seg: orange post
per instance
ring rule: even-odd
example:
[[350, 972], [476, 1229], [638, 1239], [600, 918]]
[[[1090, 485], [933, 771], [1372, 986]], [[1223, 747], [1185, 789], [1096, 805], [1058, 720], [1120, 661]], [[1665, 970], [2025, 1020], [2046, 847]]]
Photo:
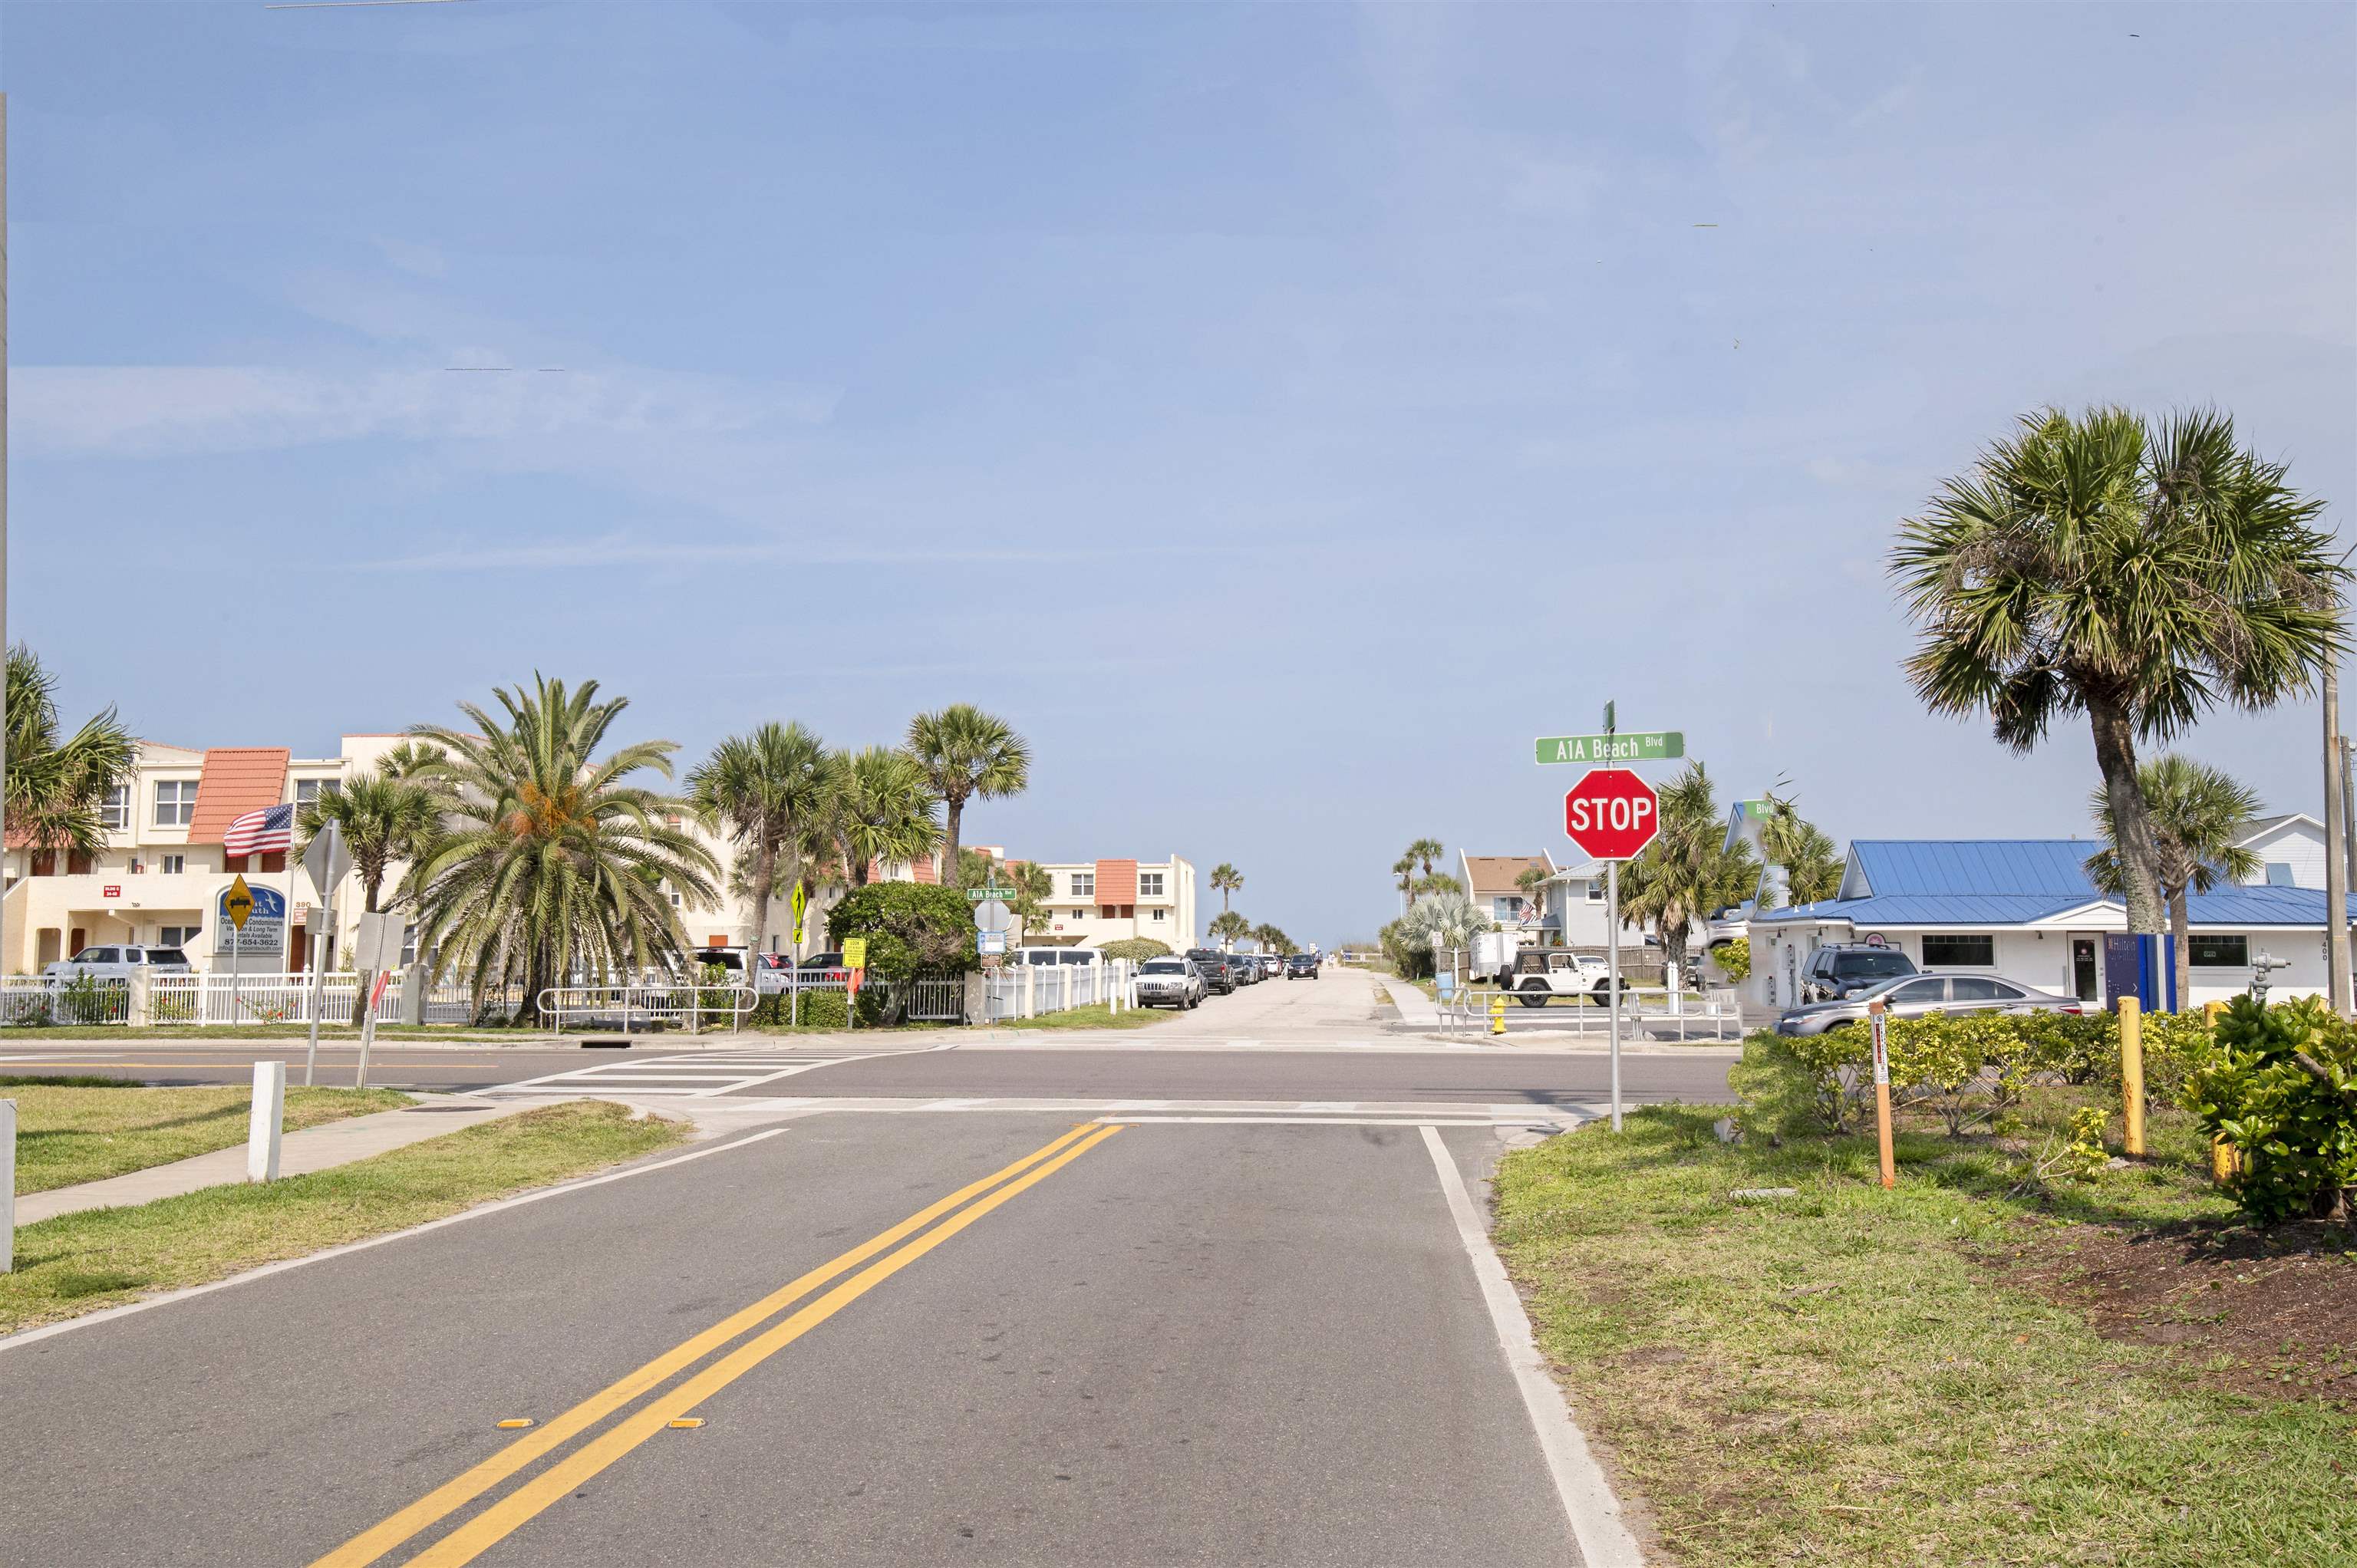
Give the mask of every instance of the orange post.
[[1884, 1003], [1877, 999], [1868, 1003], [1869, 1024], [1872, 1049], [1872, 1067], [1875, 1087], [1881, 1185], [1888, 1190], [1896, 1187], [1887, 1039], [1888, 1019]]

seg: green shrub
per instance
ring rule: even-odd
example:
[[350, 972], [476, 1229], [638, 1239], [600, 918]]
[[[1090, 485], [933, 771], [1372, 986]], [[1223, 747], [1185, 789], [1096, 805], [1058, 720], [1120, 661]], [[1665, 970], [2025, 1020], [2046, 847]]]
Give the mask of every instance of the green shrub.
[[1749, 976], [1751, 970], [1751, 954], [1748, 939], [1739, 938], [1709, 951], [1708, 957], [1732, 982], [1739, 983]]
[[1813, 1132], [1846, 1133], [1857, 1129], [1872, 1099], [1869, 1036], [1861, 1026], [1805, 1036], [1785, 1036], [1761, 1030], [1746, 1038], [1742, 1061], [1730, 1071], [1730, 1081], [1744, 1104], [1744, 1125], [1776, 1138]]
[[2210, 1133], [2230, 1140], [2241, 1155], [2225, 1186], [2246, 1213], [2266, 1223], [2347, 1212], [2348, 1189], [2357, 1185], [2357, 1029], [2333, 1015], [2321, 998], [2309, 997], [2263, 1009], [2245, 996], [2233, 1000], [2216, 1028], [2216, 1049], [2191, 1067], [2186, 1077], [2184, 1102]]
[[829, 943], [839, 949], [847, 938], [865, 937], [868, 943], [866, 970], [876, 977], [898, 983], [906, 982], [920, 972], [961, 974], [976, 967], [978, 961], [971, 904], [959, 890], [932, 885], [886, 882], [855, 889], [827, 913]]
[[1132, 962], [1141, 962], [1152, 958], [1168, 956], [1173, 950], [1169, 945], [1155, 939], [1146, 938], [1132, 938], [1104, 944], [1102, 950], [1108, 958]]

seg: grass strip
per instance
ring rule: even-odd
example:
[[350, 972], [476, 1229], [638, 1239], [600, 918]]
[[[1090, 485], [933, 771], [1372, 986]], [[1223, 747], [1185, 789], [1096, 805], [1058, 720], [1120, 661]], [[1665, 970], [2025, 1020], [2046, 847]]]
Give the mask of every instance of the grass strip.
[[[1881, 1190], [1868, 1138], [1798, 1138], [1779, 1148], [1717, 1142], [1712, 1110], [1669, 1106], [1635, 1112], [1621, 1136], [1595, 1126], [1507, 1157], [1497, 1177], [1497, 1243], [1527, 1298], [1540, 1342], [1674, 1560], [1689, 1568], [1755, 1563], [2357, 1563], [2357, 1491], [2345, 1472], [2351, 1418], [2320, 1404], [2271, 1402], [2198, 1387], [2151, 1348], [2104, 1340], [2077, 1316], [2001, 1283], [1986, 1259], [2013, 1245], [2034, 1200], [2009, 1197], [2010, 1162], [1987, 1148], [1915, 1133], [1902, 1136], [1900, 1188]], [[2129, 1220], [2222, 1207], [2173, 1166], [2109, 1172], [2083, 1188], [2083, 1206]], [[1793, 1189], [1792, 1195], [1735, 1199], [1735, 1190]]]
[[[247, 1139], [251, 1087], [148, 1088], [98, 1077], [0, 1077], [0, 1098], [14, 1099], [18, 1108], [16, 1191], [27, 1195], [109, 1177], [242, 1144]], [[283, 1131], [292, 1132], [364, 1113], [390, 1110], [413, 1103], [409, 1096], [390, 1090], [296, 1087], [286, 1090]]]
[[1178, 1009], [1127, 1008], [1116, 1014], [1108, 1004], [1097, 1003], [1041, 1015], [1028, 1019], [1008, 1020], [986, 1028], [1014, 1030], [1121, 1030], [1147, 1027], [1177, 1015]]
[[626, 1107], [586, 1101], [536, 1109], [339, 1167], [264, 1185], [226, 1185], [133, 1207], [63, 1215], [17, 1230], [16, 1273], [0, 1275], [0, 1332], [15, 1331], [132, 1300], [143, 1294], [213, 1281], [258, 1265], [407, 1228], [498, 1197], [544, 1186], [667, 1148], [688, 1135], [678, 1123], [653, 1118], [636, 1120]]

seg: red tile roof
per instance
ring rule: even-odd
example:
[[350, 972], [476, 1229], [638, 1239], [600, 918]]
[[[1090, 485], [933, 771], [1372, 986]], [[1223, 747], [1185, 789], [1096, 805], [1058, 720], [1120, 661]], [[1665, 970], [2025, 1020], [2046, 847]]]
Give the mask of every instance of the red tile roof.
[[1136, 897], [1138, 862], [1135, 859], [1116, 860], [1100, 859], [1095, 863], [1096, 892], [1094, 897], [1100, 906], [1134, 905]]
[[284, 747], [219, 747], [207, 749], [188, 841], [193, 844], [221, 843], [229, 823], [247, 812], [282, 803], [291, 750]]

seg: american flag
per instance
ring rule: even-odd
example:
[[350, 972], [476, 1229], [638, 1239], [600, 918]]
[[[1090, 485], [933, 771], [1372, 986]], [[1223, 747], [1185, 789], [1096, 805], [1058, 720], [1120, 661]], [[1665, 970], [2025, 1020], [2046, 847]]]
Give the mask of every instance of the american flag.
[[232, 821], [224, 831], [223, 854], [231, 857], [289, 851], [295, 808], [292, 804], [282, 804], [245, 813]]

